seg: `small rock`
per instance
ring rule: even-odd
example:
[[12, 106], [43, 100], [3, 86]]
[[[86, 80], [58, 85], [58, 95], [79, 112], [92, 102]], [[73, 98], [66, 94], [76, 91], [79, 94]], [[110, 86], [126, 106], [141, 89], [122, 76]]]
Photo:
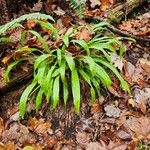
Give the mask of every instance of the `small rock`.
[[106, 111], [106, 115], [109, 117], [111, 117], [115, 118], [119, 117], [119, 116], [121, 112], [121, 110], [117, 107], [116, 107], [113, 105], [109, 105], [105, 107], [104, 110]]

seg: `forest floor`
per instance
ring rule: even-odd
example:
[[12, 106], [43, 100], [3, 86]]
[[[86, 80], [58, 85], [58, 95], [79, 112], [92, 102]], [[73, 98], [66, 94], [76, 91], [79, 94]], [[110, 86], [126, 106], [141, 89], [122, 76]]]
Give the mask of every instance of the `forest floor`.
[[[138, 42], [124, 42], [126, 49], [125, 56], [124, 58], [120, 58], [115, 55], [111, 56], [114, 64], [121, 73], [124, 78], [129, 84], [133, 94], [130, 96], [121, 89], [117, 80], [115, 78], [111, 87], [107, 90], [102, 89], [101, 96], [91, 107], [84, 101], [82, 101], [82, 105], [81, 112], [79, 116], [74, 113], [72, 104], [68, 104], [67, 110], [64, 106], [60, 106], [53, 112], [48, 109], [45, 103], [39, 113], [35, 113], [32, 101], [29, 102], [27, 109], [27, 114], [24, 120], [19, 121], [19, 111], [18, 107], [20, 95], [30, 80], [27, 81], [12, 87], [7, 91], [1, 92], [0, 99], [0, 150], [19, 150], [26, 146], [31, 146], [36, 150], [54, 150], [121, 150], [146, 150], [150, 149], [150, 71], [150, 42], [136, 41]], [[149, 2], [138, 8], [117, 25], [117, 28], [123, 31], [137, 36], [150, 38], [150, 4]], [[54, 4], [53, 6], [47, 0], [47, 3], [39, 2], [31, 6], [26, 5], [13, 13], [21, 15], [29, 12], [42, 11], [54, 16], [57, 25], [61, 28], [67, 28], [73, 24], [70, 23], [76, 20], [82, 25], [84, 21], [77, 18], [73, 13], [69, 14], [69, 10], [63, 10], [63, 7]], [[100, 4], [98, 0], [90, 1], [91, 1], [85, 13], [90, 15], [107, 17], [106, 10], [114, 6], [118, 2], [101, 0]], [[0, 51], [0, 59], [4, 61], [0, 61], [0, 88], [4, 87], [4, 81], [3, 79], [5, 70], [4, 57], [9, 57], [10, 53]], [[19, 73], [20, 74], [28, 72], [29, 68], [24, 65]], [[15, 31], [11, 36], [16, 38], [19, 31]], [[86, 32], [81, 32], [79, 36], [88, 36]], [[83, 92], [86, 98], [86, 90], [83, 89]], [[1, 50], [4, 46], [0, 44]]]

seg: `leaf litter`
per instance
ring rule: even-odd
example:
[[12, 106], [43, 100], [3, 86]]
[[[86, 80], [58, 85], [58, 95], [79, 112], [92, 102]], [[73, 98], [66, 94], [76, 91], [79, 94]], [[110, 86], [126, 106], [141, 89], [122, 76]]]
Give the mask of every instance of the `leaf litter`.
[[[0, 149], [8, 149], [12, 150], [17, 149], [21, 149], [26, 146], [31, 146], [34, 150], [39, 149], [40, 150], [45, 149], [68, 150], [84, 149], [89, 150], [125, 150], [132, 147], [132, 146], [137, 149], [138, 145], [134, 141], [141, 141], [145, 144], [149, 144], [150, 138], [150, 119], [149, 115], [150, 99], [150, 62], [148, 46], [142, 44], [140, 48], [131, 44], [132, 47], [126, 45], [126, 51], [128, 52], [131, 47], [132, 54], [136, 57], [136, 62], [126, 56], [125, 60], [112, 56], [113, 63], [121, 72], [132, 87], [132, 95], [128, 96], [118, 88], [118, 81], [114, 80], [112, 88], [109, 92], [104, 90], [102, 100], [98, 100], [91, 106], [82, 106], [81, 112], [81, 116], [76, 118], [71, 109], [64, 112], [61, 108], [54, 112], [46, 111], [47, 105], [45, 104], [39, 114], [34, 112], [34, 107], [30, 106], [29, 111], [31, 115], [19, 123], [17, 120], [19, 116], [17, 107], [19, 93], [12, 97], [12, 93], [2, 97], [2, 100], [7, 99], [12, 101], [12, 103], [9, 107], [3, 104], [0, 111], [5, 114], [0, 119]], [[54, 5], [48, 0], [45, 3], [41, 2], [36, 3], [30, 10], [33, 11], [39, 11], [45, 7], [47, 13], [51, 13], [52, 10], [59, 18], [56, 24], [60, 30], [59, 36], [71, 27], [72, 18], [68, 16], [64, 8]], [[149, 12], [139, 17], [137, 20], [132, 20], [126, 21], [119, 25], [120, 30], [139, 36], [149, 36], [150, 31], [149, 28]], [[90, 0], [90, 7], [94, 10], [87, 10], [90, 15], [100, 14], [103, 17], [105, 11], [112, 7], [117, 2], [110, 0], [96, 0], [92, 1]], [[0, 88], [4, 86], [3, 79], [5, 68], [5, 64], [10, 63], [13, 49], [7, 52], [2, 58], [3, 62], [0, 67]], [[78, 32], [76, 36], [77, 39], [84, 40], [88, 42], [91, 38], [91, 33], [88, 29], [83, 27]], [[11, 32], [10, 37], [14, 38], [17, 41], [20, 37], [20, 33], [22, 29]], [[41, 49], [41, 45], [35, 37], [26, 42], [30, 45], [30, 43], [35, 45]], [[35, 20], [30, 20], [26, 23], [27, 29], [32, 29], [36, 24]], [[44, 37], [51, 46], [55, 46], [53, 42], [49, 41], [49, 37]], [[28, 72], [28, 66], [25, 65], [21, 70]], [[71, 138], [67, 139], [63, 134], [70, 135], [71, 133]], [[61, 45], [61, 40], [56, 43]], [[43, 28], [43, 33], [46, 32]], [[23, 53], [18, 56], [19, 58]], [[3, 107], [7, 107], [4, 110]], [[3, 110], [7, 111], [4, 113]]]

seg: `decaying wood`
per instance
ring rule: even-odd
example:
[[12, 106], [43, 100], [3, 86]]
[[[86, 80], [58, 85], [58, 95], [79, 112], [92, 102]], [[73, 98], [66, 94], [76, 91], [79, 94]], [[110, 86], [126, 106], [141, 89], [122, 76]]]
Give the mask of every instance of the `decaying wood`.
[[[128, 0], [124, 3], [119, 5], [112, 9], [108, 12], [107, 20], [105, 20], [106, 21], [112, 23], [119, 23], [125, 16], [126, 15], [127, 15], [136, 8], [148, 0]], [[111, 25], [107, 25], [107, 28], [111, 31], [121, 36], [129, 37], [133, 38], [138, 41], [145, 42], [150, 42], [150, 38], [147, 38], [134, 35], [124, 32], [116, 28], [110, 24]], [[99, 17], [86, 17], [84, 18], [90, 19], [95, 22], [99, 21], [101, 21], [99, 22], [104, 21], [103, 19]]]
[[127, 0], [126, 2], [115, 7], [109, 11], [108, 12], [108, 17], [107, 17], [110, 22], [114, 22], [117, 23], [121, 21], [122, 19], [126, 17], [126, 15], [127, 15], [131, 12], [136, 8], [142, 4], [144, 4], [142, 3], [148, 1], [146, 0]]

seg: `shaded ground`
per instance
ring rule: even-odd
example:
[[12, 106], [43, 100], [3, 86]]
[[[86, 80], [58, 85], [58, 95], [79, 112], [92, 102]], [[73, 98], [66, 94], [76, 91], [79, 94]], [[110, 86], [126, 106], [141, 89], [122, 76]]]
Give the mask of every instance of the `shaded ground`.
[[[130, 85], [132, 90], [132, 95], [130, 96], [122, 91], [118, 85], [118, 83], [115, 79], [111, 87], [108, 91], [102, 90], [102, 95], [92, 106], [88, 106], [85, 99], [82, 103], [81, 113], [80, 116], [75, 115], [72, 104], [68, 104], [66, 111], [62, 105], [53, 112], [49, 110], [47, 105], [45, 103], [38, 114], [35, 113], [34, 106], [32, 101], [29, 102], [27, 110], [28, 113], [25, 119], [19, 122], [18, 102], [22, 91], [27, 83], [19, 84], [18, 86], [12, 87], [9, 91], [1, 93], [0, 103], [1, 101], [0, 114], [0, 149], [5, 150], [23, 149], [21, 148], [28, 145], [33, 146], [35, 150], [47, 149], [46, 150], [52, 149], [59, 150], [114, 150], [139, 150], [150, 149], [149, 145], [150, 143], [150, 117], [149, 113], [150, 101], [150, 43], [142, 42], [135, 43], [125, 42], [126, 48], [126, 54], [124, 59], [121, 59], [114, 55], [111, 56], [116, 67], [121, 71], [123, 76]], [[150, 12], [145, 11], [144, 14], [139, 14], [135, 19], [120, 23], [118, 26], [121, 30], [136, 35], [150, 38]], [[56, 23], [64, 28], [74, 19], [59, 7], [56, 6], [51, 8], [53, 9], [53, 14], [58, 19]], [[43, 8], [43, 3], [35, 3], [35, 5], [27, 8], [30, 11], [41, 11]], [[1, 61], [0, 68], [0, 83], [3, 87], [3, 77], [5, 69], [5, 65]], [[101, 9], [97, 9], [98, 14], [103, 10], [114, 5], [111, 3], [105, 3], [101, 0]], [[96, 13], [96, 8], [99, 3], [95, 1], [96, 6], [89, 11]], [[7, 55], [1, 53], [1, 60]], [[26, 12], [26, 8], [19, 11], [22, 15], [21, 11]], [[86, 88], [83, 92], [86, 98]], [[24, 66], [22, 70], [26, 70], [26, 66]], [[46, 13], [51, 9], [47, 8]], [[50, 8], [50, 1], [44, 8], [49, 4]], [[147, 4], [147, 7], [150, 8]]]

